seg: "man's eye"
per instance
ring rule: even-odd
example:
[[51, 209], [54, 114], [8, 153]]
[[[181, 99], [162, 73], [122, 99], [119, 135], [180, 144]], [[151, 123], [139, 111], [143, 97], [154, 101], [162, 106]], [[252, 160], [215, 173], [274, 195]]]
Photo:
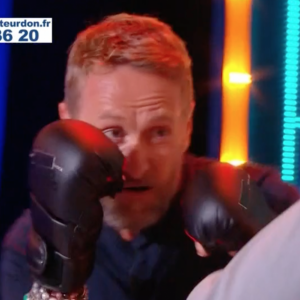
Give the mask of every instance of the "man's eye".
[[154, 138], [156, 140], [160, 140], [165, 138], [169, 136], [171, 132], [169, 128], [163, 127], [157, 127], [159, 128], [154, 128], [151, 133], [153, 139]]
[[154, 132], [156, 136], [160, 136], [161, 137], [167, 135], [167, 133], [168, 133], [166, 129], [161, 128], [154, 131]]
[[114, 141], [118, 141], [124, 137], [124, 131], [122, 129], [118, 128], [110, 128], [112, 129], [107, 129], [102, 132], [110, 139]]

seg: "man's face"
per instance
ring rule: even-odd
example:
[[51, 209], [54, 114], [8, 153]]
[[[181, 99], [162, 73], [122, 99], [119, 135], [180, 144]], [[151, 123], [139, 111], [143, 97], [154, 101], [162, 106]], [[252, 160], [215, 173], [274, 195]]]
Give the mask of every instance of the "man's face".
[[105, 198], [101, 200], [103, 206], [105, 222], [119, 231], [124, 229], [136, 234], [142, 229], [155, 223], [167, 210], [171, 200], [179, 187], [183, 155], [189, 145], [191, 126], [191, 120], [183, 114], [184, 101], [181, 84], [129, 66], [120, 66], [106, 72], [92, 74], [85, 78], [82, 86], [78, 109], [76, 116], [69, 116], [67, 107], [60, 107], [60, 117], [72, 117], [89, 123], [101, 129], [105, 135], [118, 145], [120, 150], [126, 158], [125, 174], [126, 178], [124, 189], [115, 199]]

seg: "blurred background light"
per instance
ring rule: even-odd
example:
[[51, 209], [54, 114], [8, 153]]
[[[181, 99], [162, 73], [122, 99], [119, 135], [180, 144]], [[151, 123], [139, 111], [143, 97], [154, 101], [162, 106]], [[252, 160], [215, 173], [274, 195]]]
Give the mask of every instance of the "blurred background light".
[[297, 183], [298, 179], [299, 159], [297, 154], [299, 151], [299, 140], [297, 130], [299, 127], [298, 114], [299, 100], [298, 102], [299, 92], [299, 50], [300, 28], [300, 0], [287, 0], [286, 5], [285, 44], [284, 71], [284, 83], [283, 116], [282, 156], [281, 169], [282, 179], [288, 182]]

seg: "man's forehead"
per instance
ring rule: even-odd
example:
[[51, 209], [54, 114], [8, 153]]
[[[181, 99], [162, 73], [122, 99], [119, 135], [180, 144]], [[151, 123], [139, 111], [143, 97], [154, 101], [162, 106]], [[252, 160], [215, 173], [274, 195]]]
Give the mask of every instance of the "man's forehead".
[[173, 121], [176, 116], [177, 115], [173, 114], [166, 110], [156, 110], [158, 111], [153, 110], [140, 112], [136, 111], [130, 112], [131, 111], [126, 112], [126, 110], [106, 109], [105, 110], [101, 110], [99, 117], [100, 120], [118, 120], [120, 121], [125, 120], [132, 117], [138, 117], [139, 115], [144, 118], [145, 121], [152, 122], [168, 122]]
[[122, 102], [128, 99], [128, 101], [135, 100], [147, 101], [147, 100], [152, 98], [167, 101], [170, 97], [174, 102], [174, 98], [178, 98], [181, 90], [180, 85], [178, 82], [162, 77], [156, 74], [147, 73], [131, 67], [126, 66], [124, 67], [119, 67], [114, 69], [110, 72], [102, 74], [94, 73], [88, 75], [85, 79], [83, 87], [83, 94], [90, 99], [91, 97], [100, 99], [103, 98], [113, 98], [111, 100]]
[[82, 105], [90, 111], [92, 110], [97, 113], [99, 119], [127, 119], [129, 115], [137, 116], [146, 118], [150, 120], [157, 119], [162, 120], [173, 119], [174, 115], [178, 115], [182, 107], [181, 91], [177, 83], [149, 74], [129, 68], [130, 69], [114, 70], [106, 74], [90, 74], [87, 79], [81, 94], [82, 98]]

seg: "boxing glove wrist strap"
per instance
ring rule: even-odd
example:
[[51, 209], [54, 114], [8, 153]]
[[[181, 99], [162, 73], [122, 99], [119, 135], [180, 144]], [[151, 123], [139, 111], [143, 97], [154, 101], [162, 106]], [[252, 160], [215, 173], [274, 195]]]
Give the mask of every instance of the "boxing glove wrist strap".
[[67, 294], [63, 294], [58, 292], [52, 291], [43, 287], [37, 283], [34, 283], [31, 289], [26, 298], [28, 300], [88, 300], [88, 291], [86, 287], [84, 287], [81, 291], [77, 293]]

